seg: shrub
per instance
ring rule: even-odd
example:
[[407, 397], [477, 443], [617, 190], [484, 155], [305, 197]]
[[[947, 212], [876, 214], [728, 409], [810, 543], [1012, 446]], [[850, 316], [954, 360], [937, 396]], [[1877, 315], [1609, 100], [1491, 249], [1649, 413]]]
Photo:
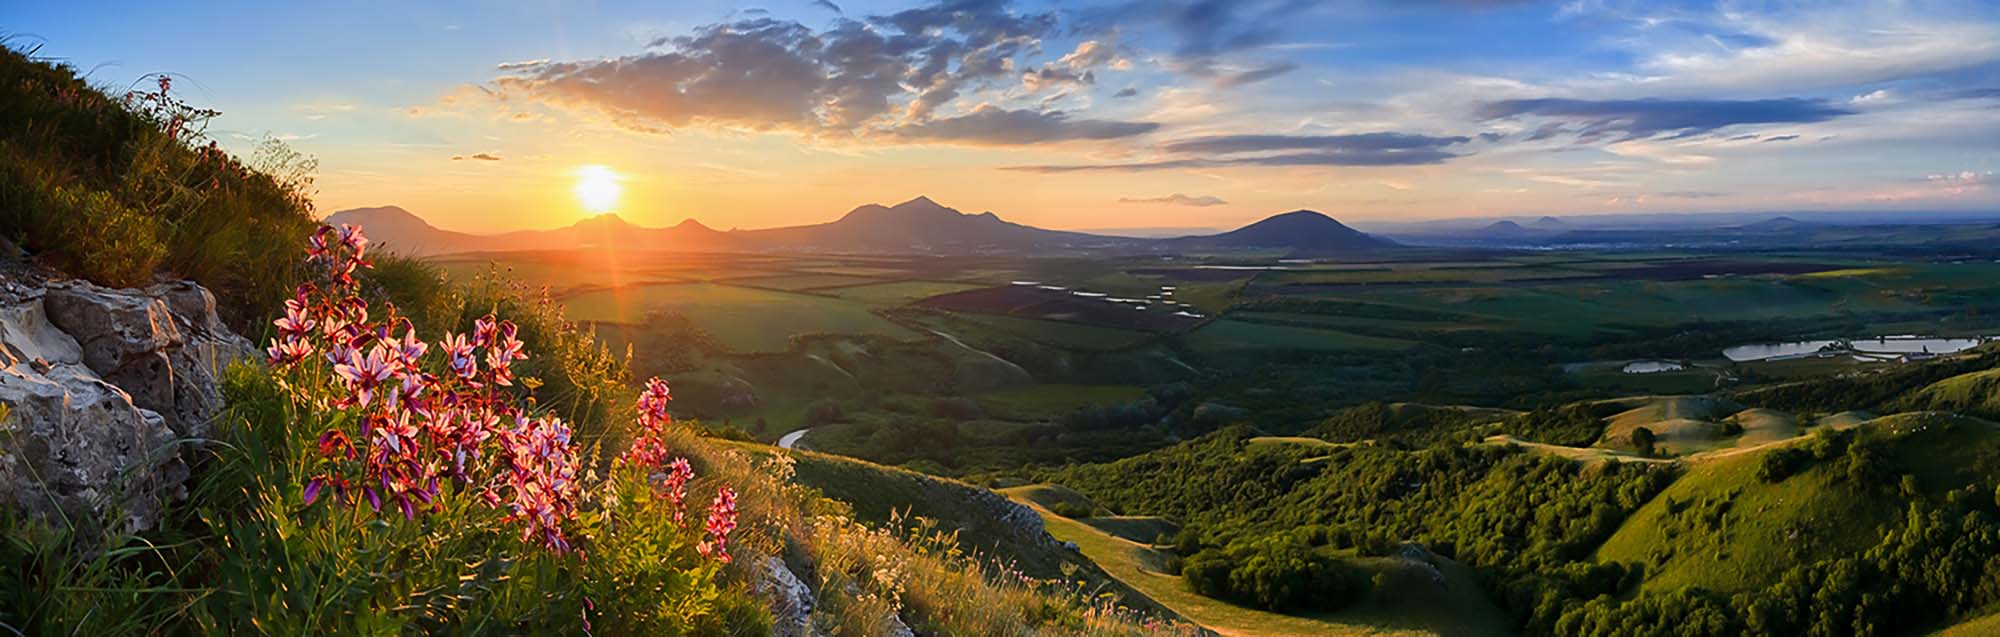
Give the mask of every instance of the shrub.
[[1307, 609], [1327, 611], [1339, 609], [1367, 595], [1369, 585], [1358, 569], [1313, 546], [1298, 534], [1281, 533], [1217, 549], [1209, 549], [1186, 558], [1182, 566], [1182, 573], [1190, 589], [1202, 595], [1235, 601], [1278, 612]]

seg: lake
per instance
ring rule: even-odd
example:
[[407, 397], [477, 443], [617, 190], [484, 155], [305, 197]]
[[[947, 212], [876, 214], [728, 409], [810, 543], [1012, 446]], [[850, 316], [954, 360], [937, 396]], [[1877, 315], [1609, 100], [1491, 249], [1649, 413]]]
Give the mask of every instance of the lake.
[[1740, 345], [1725, 349], [1722, 354], [1733, 362], [1745, 362], [1792, 359], [1825, 354], [1843, 354], [1872, 355], [1876, 358], [1906, 354], [1950, 354], [1970, 349], [1990, 340], [1993, 337], [1946, 338], [1897, 335], [1844, 341], [1828, 339]]

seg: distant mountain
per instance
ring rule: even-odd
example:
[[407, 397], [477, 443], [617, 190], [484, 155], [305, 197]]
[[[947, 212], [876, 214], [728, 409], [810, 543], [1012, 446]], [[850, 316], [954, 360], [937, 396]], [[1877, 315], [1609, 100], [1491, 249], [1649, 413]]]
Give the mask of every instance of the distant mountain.
[[1170, 247], [1233, 248], [1291, 248], [1300, 252], [1319, 254], [1378, 250], [1395, 246], [1393, 242], [1357, 231], [1324, 214], [1309, 210], [1300, 210], [1272, 216], [1232, 231], [1214, 235], [1182, 237], [1162, 242]]
[[344, 210], [329, 215], [322, 221], [332, 225], [346, 224], [363, 226], [374, 241], [396, 251], [421, 255], [482, 250], [494, 237], [438, 229], [416, 215], [400, 207], [392, 205]]
[[599, 215], [562, 228], [479, 235], [438, 229], [412, 213], [393, 206], [347, 210], [329, 215], [325, 222], [365, 225], [370, 237], [393, 250], [419, 255], [483, 251], [598, 249], [717, 252], [772, 250], [875, 253], [964, 254], [1077, 250], [1143, 251], [1188, 248], [1288, 248], [1301, 253], [1323, 254], [1375, 250], [1395, 246], [1393, 242], [1357, 231], [1323, 214], [1305, 210], [1276, 215], [1229, 232], [1162, 239], [1111, 236], [1044, 229], [1006, 221], [992, 212], [966, 214], [921, 196], [892, 206], [862, 205], [827, 223], [754, 230], [717, 231], [691, 219], [669, 228], [640, 227], [614, 215]]
[[971, 215], [939, 204], [925, 196], [887, 207], [875, 203], [857, 207], [833, 222], [818, 224], [736, 232], [731, 235], [759, 245], [797, 249], [850, 252], [956, 252], [1015, 251], [1130, 243], [1127, 239], [1037, 228], [1005, 221], [990, 211]]
[[1531, 234], [1528, 229], [1511, 220], [1502, 220], [1485, 226], [1481, 232], [1487, 236], [1498, 237], [1514, 237]]
[[1550, 230], [1557, 229], [1566, 228], [1568, 224], [1558, 218], [1551, 216], [1542, 216], [1533, 223], [1533, 226], [1540, 229], [1546, 229]]
[[1735, 229], [1746, 231], [1757, 232], [1776, 232], [1795, 231], [1820, 227], [1821, 224], [1812, 223], [1785, 216], [1780, 216], [1758, 222], [1739, 226]]
[[342, 210], [327, 216], [323, 221], [330, 224], [350, 224], [363, 226], [370, 238], [388, 249], [414, 255], [431, 255], [483, 251], [507, 251], [594, 248], [613, 248], [635, 250], [723, 251], [744, 246], [730, 234], [713, 230], [691, 219], [669, 228], [651, 228], [634, 225], [613, 214], [598, 215], [558, 229], [517, 231], [494, 235], [478, 235], [436, 228], [416, 215], [396, 206]]

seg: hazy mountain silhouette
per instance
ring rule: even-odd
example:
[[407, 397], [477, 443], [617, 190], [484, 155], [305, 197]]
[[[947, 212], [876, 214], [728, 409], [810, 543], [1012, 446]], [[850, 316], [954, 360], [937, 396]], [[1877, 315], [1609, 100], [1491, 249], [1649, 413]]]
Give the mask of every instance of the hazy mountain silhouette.
[[1298, 210], [1273, 216], [1231, 231], [1214, 235], [1181, 237], [1167, 240], [1163, 244], [1172, 247], [1230, 248], [1291, 248], [1299, 251], [1318, 254], [1377, 250], [1394, 246], [1392, 242], [1357, 231], [1322, 213], [1309, 210]]
[[1481, 229], [1482, 234], [1491, 237], [1511, 237], [1531, 234], [1530, 230], [1511, 220], [1502, 220], [1488, 225]]
[[1781, 216], [1736, 227], [1740, 230], [1755, 232], [1786, 232], [1818, 227], [1822, 225], [1803, 221], [1787, 216]]
[[1037, 228], [1005, 221], [990, 211], [971, 215], [939, 204], [925, 196], [887, 207], [875, 203], [857, 207], [835, 221], [819, 224], [737, 232], [731, 234], [761, 245], [828, 251], [950, 252], [1011, 251], [1131, 242], [1127, 239]]
[[992, 212], [966, 214], [921, 196], [892, 206], [862, 205], [827, 223], [752, 230], [716, 231], [692, 219], [667, 229], [638, 226], [610, 213], [586, 219], [562, 228], [479, 235], [439, 229], [401, 208], [390, 206], [341, 211], [326, 217], [326, 222], [364, 225], [369, 236], [395, 250], [422, 255], [483, 251], [598, 249], [690, 251], [787, 250], [799, 251], [969, 254], [975, 253], [1048, 251], [1085, 248], [1133, 251], [1196, 248], [1286, 248], [1319, 254], [1382, 249], [1396, 244], [1356, 231], [1323, 214], [1305, 210], [1276, 215], [1229, 232], [1162, 239], [1133, 238], [1044, 229], [1006, 221]]

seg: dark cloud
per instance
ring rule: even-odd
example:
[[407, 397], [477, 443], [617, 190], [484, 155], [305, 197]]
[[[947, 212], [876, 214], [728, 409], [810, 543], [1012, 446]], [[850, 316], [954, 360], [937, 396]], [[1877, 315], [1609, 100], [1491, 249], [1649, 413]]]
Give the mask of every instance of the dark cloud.
[[1269, 79], [1298, 69], [1300, 65], [1290, 62], [1278, 62], [1249, 70], [1220, 76], [1217, 80], [1217, 84], [1225, 88], [1245, 85]]
[[1175, 193], [1167, 196], [1138, 198], [1124, 197], [1117, 200], [1123, 204], [1160, 204], [1196, 207], [1207, 207], [1227, 204], [1227, 201], [1215, 196], [1192, 196], [1179, 193]]
[[983, 145], [1010, 145], [1079, 140], [1098, 140], [1131, 137], [1151, 132], [1159, 128], [1158, 123], [1084, 119], [1071, 119], [1062, 111], [1009, 110], [989, 105], [983, 105], [967, 114], [955, 117], [945, 117], [894, 129], [893, 134], [914, 140], [942, 141]]
[[[1035, 88], [1093, 82], [1093, 69], [1114, 61], [1111, 48], [1089, 40], [1059, 59], [1024, 72], [1016, 64], [1040, 53], [1041, 39], [1056, 34], [1057, 18], [1053, 12], [1016, 12], [1003, 0], [941, 0], [917, 8], [855, 19], [839, 18], [823, 30], [787, 20], [756, 18], [698, 27], [687, 35], [658, 39], [645, 53], [617, 58], [560, 62], [541, 61], [511, 65], [487, 87], [495, 100], [533, 100], [564, 108], [601, 113], [619, 125], [639, 131], [665, 132], [694, 125], [866, 137], [986, 140], [1013, 139], [1089, 139], [1126, 136], [1155, 129], [1153, 124], [1074, 119], [1053, 111], [976, 111], [940, 119], [937, 115], [974, 90], [1023, 82]], [[1034, 132], [1026, 135], [988, 134], [1002, 129]]]
[[488, 161], [500, 161], [503, 159], [499, 155], [490, 153], [478, 153], [470, 155], [454, 155], [451, 159], [455, 161], [469, 160]]
[[1713, 132], [1730, 126], [1752, 124], [1821, 122], [1856, 112], [1820, 99], [1797, 98], [1746, 100], [1664, 99], [1596, 100], [1544, 98], [1491, 102], [1481, 107], [1477, 114], [1483, 119], [1538, 118], [1554, 120], [1570, 126], [1565, 130], [1586, 141], [1610, 138], [1622, 140], [1639, 139], [1665, 135], [1677, 138]]
[[1761, 143], [1782, 142], [1794, 140], [1798, 139], [1800, 136], [1796, 134], [1788, 134], [1786, 135], [1782, 135], [1764, 138]]
[[1424, 165], [1442, 163], [1460, 155], [1440, 150], [1400, 151], [1313, 152], [1239, 157], [1177, 159], [1145, 162], [1094, 164], [1006, 166], [1002, 170], [1047, 173], [1087, 172], [1091, 171], [1130, 172], [1173, 169], [1240, 167], [1346, 166], [1351, 167]]
[[1461, 136], [1443, 137], [1392, 132], [1375, 132], [1358, 134], [1305, 136], [1285, 135], [1228, 135], [1193, 138], [1171, 142], [1161, 146], [1163, 150], [1178, 153], [1225, 154], [1285, 150], [1313, 150], [1335, 152], [1393, 152], [1434, 150], [1447, 146], [1469, 142], [1470, 138]]
[[840, 6], [828, 0], [814, 0], [810, 4], [813, 6], [823, 8], [831, 11], [837, 15], [844, 15], [844, 12]]
[[1115, 98], [1128, 98], [1136, 96], [1138, 92], [1137, 88], [1128, 87], [1119, 90], [1112, 96]]
[[1728, 138], [1726, 141], [1745, 141], [1758, 139], [1761, 136], [1758, 134], [1745, 134]]

